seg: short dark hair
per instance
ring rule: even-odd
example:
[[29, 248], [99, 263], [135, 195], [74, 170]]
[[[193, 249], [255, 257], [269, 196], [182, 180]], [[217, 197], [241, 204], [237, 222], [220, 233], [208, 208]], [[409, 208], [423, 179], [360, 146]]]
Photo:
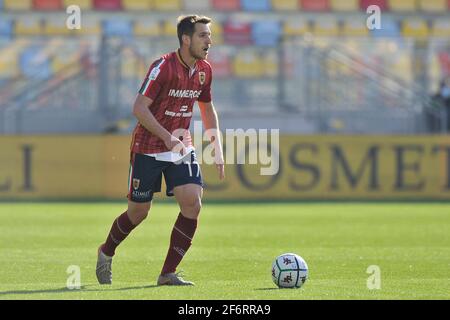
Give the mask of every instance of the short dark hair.
[[180, 48], [182, 44], [182, 35], [189, 35], [191, 38], [195, 31], [195, 24], [198, 23], [206, 24], [210, 24], [212, 20], [211, 18], [205, 16], [193, 15], [190, 15], [186, 16], [181, 16], [178, 18], [177, 31], [177, 35], [179, 40]]

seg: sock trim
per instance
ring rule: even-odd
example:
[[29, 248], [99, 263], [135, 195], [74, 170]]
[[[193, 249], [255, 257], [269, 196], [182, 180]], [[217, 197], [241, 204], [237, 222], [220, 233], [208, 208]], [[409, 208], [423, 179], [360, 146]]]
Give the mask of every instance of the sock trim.
[[188, 236], [175, 226], [174, 225], [174, 229], [184, 236], [185, 237], [191, 241], [193, 241], [191, 240], [193, 239]]
[[119, 230], [122, 234], [127, 235], [129, 234], [129, 232], [127, 233], [123, 231], [119, 224], [119, 220], [117, 217], [116, 222], [116, 224]]
[[109, 234], [111, 238], [115, 244], [119, 245], [121, 241], [118, 240], [114, 238], [113, 234], [110, 232]]

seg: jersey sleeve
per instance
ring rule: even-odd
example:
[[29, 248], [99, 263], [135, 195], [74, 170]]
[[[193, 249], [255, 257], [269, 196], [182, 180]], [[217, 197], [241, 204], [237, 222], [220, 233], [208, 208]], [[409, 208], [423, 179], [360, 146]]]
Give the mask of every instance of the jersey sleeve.
[[212, 101], [211, 87], [212, 81], [212, 70], [210, 66], [209, 67], [209, 71], [207, 74], [206, 84], [201, 93], [198, 99], [198, 101], [207, 103]]
[[153, 63], [150, 68], [143, 83], [140, 88], [139, 93], [153, 100], [155, 100], [162, 88], [167, 78], [167, 62], [163, 57]]

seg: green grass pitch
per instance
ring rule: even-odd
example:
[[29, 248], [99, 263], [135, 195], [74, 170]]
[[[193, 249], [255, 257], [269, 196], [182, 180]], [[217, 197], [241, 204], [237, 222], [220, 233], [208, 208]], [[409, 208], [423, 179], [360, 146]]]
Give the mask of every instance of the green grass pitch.
[[[181, 299], [185, 300], [210, 299], [281, 299], [286, 300], [309, 299], [450, 299], [450, 203], [298, 203], [228, 204], [205, 203], [193, 245], [180, 266], [186, 278], [195, 282], [196, 287], [156, 287], [156, 280], [166, 254], [171, 229], [178, 213], [177, 204], [155, 202], [149, 216], [117, 250], [113, 265], [113, 286], [98, 286], [95, 275], [96, 250], [107, 234], [114, 218], [124, 210], [124, 204], [112, 203], [0, 203], [0, 299]], [[301, 289], [277, 289], [272, 281], [270, 271], [273, 258], [284, 252], [293, 252], [302, 256], [309, 264], [309, 278]], [[81, 290], [67, 290], [68, 267], [72, 265], [80, 266]], [[371, 264], [380, 267], [381, 288], [369, 290], [367, 284], [370, 274], [366, 271]]]

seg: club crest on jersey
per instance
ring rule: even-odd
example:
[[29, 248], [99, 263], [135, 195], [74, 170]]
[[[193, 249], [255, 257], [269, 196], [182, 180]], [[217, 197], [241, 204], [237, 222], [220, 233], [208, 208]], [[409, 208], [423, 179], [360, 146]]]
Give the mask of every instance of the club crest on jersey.
[[140, 183], [140, 179], [133, 178], [133, 186], [134, 190], [137, 190], [139, 187]]
[[199, 72], [199, 81], [202, 86], [204, 84], [206, 79], [206, 75], [205, 72]]

